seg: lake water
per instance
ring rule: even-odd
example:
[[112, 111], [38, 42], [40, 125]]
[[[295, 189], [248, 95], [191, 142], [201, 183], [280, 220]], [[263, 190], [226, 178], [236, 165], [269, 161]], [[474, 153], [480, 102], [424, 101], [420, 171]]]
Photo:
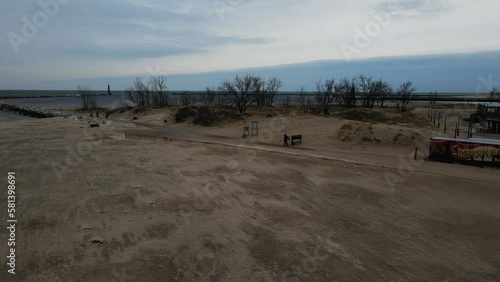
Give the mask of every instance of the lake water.
[[[11, 104], [41, 107], [49, 109], [71, 109], [80, 107], [81, 98], [77, 96], [76, 91], [33, 91], [29, 90], [25, 91], [18, 91], [0, 90], [0, 102]], [[117, 91], [110, 95], [105, 95], [97, 96], [97, 103], [99, 107], [104, 107], [106, 108], [114, 106], [120, 106], [119, 104], [125, 101], [124, 96], [124, 91]], [[34, 97], [36, 96], [44, 96], [40, 98], [7, 98], [10, 97]], [[99, 91], [95, 93], [100, 93], [104, 91]]]

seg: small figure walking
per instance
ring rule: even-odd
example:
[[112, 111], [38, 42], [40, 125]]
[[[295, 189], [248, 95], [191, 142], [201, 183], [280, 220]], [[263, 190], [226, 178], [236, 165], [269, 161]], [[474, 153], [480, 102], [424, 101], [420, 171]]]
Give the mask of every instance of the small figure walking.
[[288, 142], [289, 138], [289, 137], [285, 132], [284, 137], [284, 146], [289, 146]]

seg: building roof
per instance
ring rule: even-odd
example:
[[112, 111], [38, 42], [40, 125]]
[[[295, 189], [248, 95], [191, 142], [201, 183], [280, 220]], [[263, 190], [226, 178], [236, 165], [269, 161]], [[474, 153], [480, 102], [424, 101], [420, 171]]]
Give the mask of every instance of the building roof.
[[475, 143], [485, 145], [500, 145], [500, 140], [496, 139], [476, 138], [463, 139], [459, 139], [444, 137], [432, 137], [431, 140], [453, 141], [460, 142]]

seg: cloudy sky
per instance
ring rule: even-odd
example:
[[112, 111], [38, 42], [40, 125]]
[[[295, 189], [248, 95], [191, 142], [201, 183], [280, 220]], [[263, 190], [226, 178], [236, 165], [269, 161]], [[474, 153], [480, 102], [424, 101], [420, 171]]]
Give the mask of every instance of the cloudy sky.
[[[336, 60], [355, 64], [357, 60], [379, 57], [408, 56], [434, 54], [469, 53], [500, 50], [500, 2], [496, 0], [434, 0], [406, 0], [402, 1], [356, 0], [347, 1], [333, 0], [187, 0], [183, 1], [163, 0], [36, 0], [2, 0], [0, 7], [0, 89], [67, 88], [61, 81], [92, 81], [92, 79], [146, 76], [151, 72], [169, 75], [214, 72], [309, 62], [323, 60]], [[186, 89], [189, 85], [179, 85]]]

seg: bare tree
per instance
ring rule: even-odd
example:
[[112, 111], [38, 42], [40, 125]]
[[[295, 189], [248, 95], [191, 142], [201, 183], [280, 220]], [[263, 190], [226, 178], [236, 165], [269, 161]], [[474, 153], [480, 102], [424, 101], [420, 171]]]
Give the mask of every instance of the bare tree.
[[379, 103], [382, 107], [389, 95], [391, 94], [392, 90], [391, 86], [388, 83], [381, 80], [375, 81], [374, 82], [373, 80], [369, 82], [369, 89], [368, 94], [364, 101], [366, 101], [365, 107], [372, 109], [375, 105], [375, 103]]
[[145, 107], [150, 106], [151, 102], [150, 92], [151, 92], [149, 85], [145, 84], [142, 78], [137, 77], [133, 83], [133, 85], [125, 90], [126, 98], [132, 101], [136, 106], [141, 107]]
[[166, 77], [161, 75], [155, 75], [157, 76], [152, 76], [149, 83], [151, 91], [153, 92], [152, 101], [152, 105], [161, 107], [170, 105], [169, 104], [169, 99], [167, 91]]
[[210, 107], [214, 106], [219, 95], [218, 95], [217, 91], [213, 88], [206, 87], [206, 89], [204, 93], [200, 94], [200, 102], [204, 105], [208, 107]]
[[490, 97], [493, 98], [500, 98], [500, 91], [495, 87], [493, 87], [491, 91], [489, 93]]
[[435, 99], [438, 97], [438, 92], [436, 91], [434, 91], [430, 93], [429, 96], [430, 104], [432, 105], [436, 103]]
[[325, 115], [330, 115], [333, 104], [335, 100], [335, 81], [332, 79], [326, 80], [324, 84], [321, 81], [317, 82], [316, 87], [315, 100], [316, 104], [315, 106], [316, 114], [318, 115], [322, 113]]
[[378, 96], [378, 100], [382, 108], [384, 107], [385, 101], [386, 101], [393, 95], [393, 91], [392, 87], [388, 82], [384, 82], [380, 81], [380, 87]]
[[80, 97], [81, 101], [81, 108], [84, 110], [89, 110], [97, 108], [97, 98], [95, 95], [88, 86], [78, 85], [77, 88], [77, 93]]
[[196, 95], [187, 92], [179, 95], [180, 97], [181, 105], [185, 107], [188, 107], [196, 104], [198, 100]]
[[282, 113], [287, 114], [289, 114], [289, 108], [291, 103], [291, 99], [289, 95], [280, 95], [281, 101], [281, 109]]
[[374, 106], [376, 102], [380, 96], [383, 84], [384, 83], [380, 80], [378, 81], [371, 81], [370, 85], [369, 86], [369, 91], [367, 99], [367, 107], [371, 109], [373, 109]]
[[309, 95], [305, 92], [305, 86], [301, 86], [299, 92], [298, 99], [299, 105], [303, 112], [306, 113], [307, 113], [310, 106], [311, 102]]
[[344, 105], [348, 108], [351, 108], [356, 106], [356, 102], [357, 84], [355, 78], [351, 79], [347, 78], [342, 78], [340, 82], [335, 86], [335, 90], [338, 94], [340, 103]]
[[407, 110], [407, 106], [412, 95], [416, 90], [413, 86], [413, 84], [411, 81], [407, 81], [399, 86], [398, 90], [396, 91], [397, 103], [397, 107], [401, 112], [405, 112]]
[[362, 103], [363, 108], [369, 108], [371, 102], [374, 89], [373, 80], [371, 77], [367, 77], [363, 75], [360, 75], [356, 78], [355, 78], [359, 92]]
[[383, 101], [387, 97], [390, 92], [389, 90], [390, 88], [389, 84], [380, 80], [375, 80], [371, 77], [363, 76], [365, 75], [361, 75], [355, 78], [359, 92], [361, 101], [364, 108], [374, 108], [376, 101], [381, 102], [381, 96]]
[[242, 114], [247, 110], [249, 106], [256, 102], [257, 98], [262, 93], [264, 84], [263, 80], [260, 76], [256, 76], [248, 74], [244, 76], [236, 76], [233, 81], [223, 81], [219, 87], [219, 91], [226, 95], [229, 102], [235, 106], [236, 106], [240, 114]]
[[265, 85], [265, 104], [269, 106], [273, 106], [275, 96], [283, 85], [283, 83], [280, 78], [274, 77], [270, 77], [272, 78], [269, 78]]
[[373, 108], [375, 104], [379, 104], [383, 107], [385, 102], [392, 93], [392, 88], [389, 83], [381, 80], [375, 80], [371, 77], [369, 77], [362, 75], [360, 75], [351, 79], [344, 78], [335, 86], [335, 90], [339, 96], [338, 100], [348, 108], [355, 107], [357, 103], [356, 102], [358, 98], [361, 100], [361, 105], [365, 108]]

